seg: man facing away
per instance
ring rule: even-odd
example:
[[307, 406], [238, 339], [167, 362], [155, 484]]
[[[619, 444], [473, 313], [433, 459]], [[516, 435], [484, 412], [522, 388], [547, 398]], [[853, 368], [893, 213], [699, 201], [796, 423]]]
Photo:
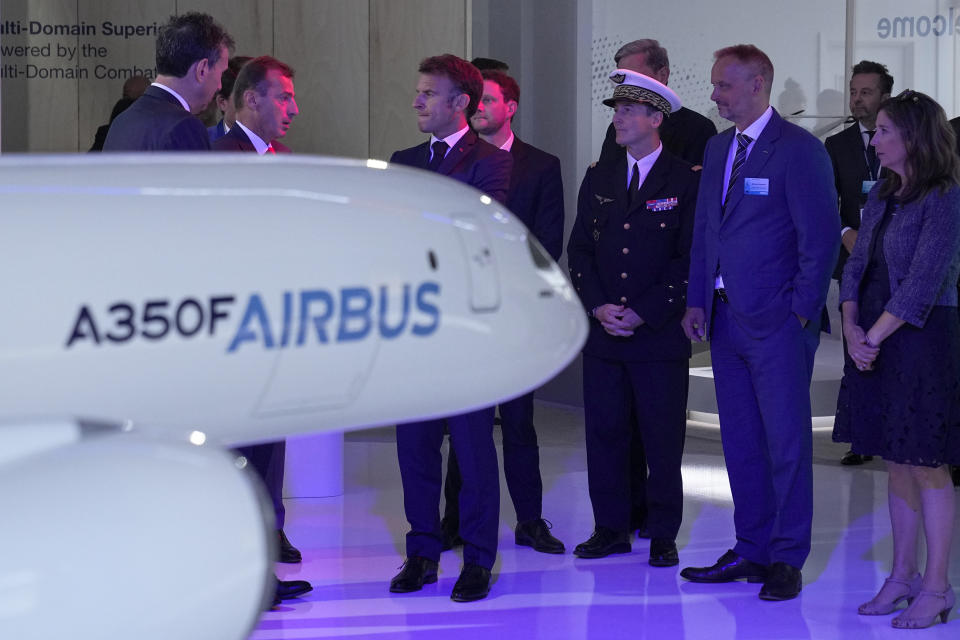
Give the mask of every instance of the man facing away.
[[[499, 517], [499, 476], [496, 452], [492, 435], [494, 410], [490, 407], [468, 413], [434, 420], [398, 425], [396, 431], [405, 513], [411, 527], [406, 536], [406, 560], [401, 571], [391, 580], [390, 591], [396, 593], [418, 591], [426, 584], [436, 582], [439, 557], [444, 544], [439, 515], [442, 474], [441, 447], [445, 425], [449, 431], [451, 444], [456, 453], [463, 480], [459, 498], [460, 514], [459, 531], [464, 543], [464, 566], [450, 596], [453, 600], [463, 602], [484, 599], [489, 591], [490, 573], [496, 558]], [[468, 127], [468, 119], [476, 110], [483, 91], [483, 80], [479, 71], [465, 60], [449, 54], [424, 59], [421, 63], [413, 106], [421, 132], [430, 134], [430, 141], [392, 154], [391, 162], [425, 169], [465, 182], [504, 203], [509, 188], [512, 163], [511, 155], [480, 139]]]
[[708, 141], [698, 197], [684, 328], [687, 337], [700, 343], [709, 336], [724, 453], [734, 504], [735, 546], [710, 567], [686, 567], [680, 575], [694, 582], [728, 582], [742, 578], [763, 584], [760, 599], [785, 600], [797, 597], [802, 587], [801, 568], [810, 551], [813, 502], [810, 384], [827, 290], [838, 252], [840, 229], [830, 160], [822, 144], [805, 130], [782, 119], [769, 103], [774, 68], [768, 57], [754, 45], [738, 45], [717, 50], [711, 74], [712, 96], [720, 115], [736, 125]]
[[160, 29], [156, 44], [157, 78], [140, 98], [113, 121], [104, 144], [104, 151], [175, 151], [210, 150], [210, 145], [205, 126], [195, 115], [204, 109], [220, 86], [221, 74], [227, 66], [230, 52], [234, 44], [232, 37], [207, 14], [192, 12], [173, 17]]

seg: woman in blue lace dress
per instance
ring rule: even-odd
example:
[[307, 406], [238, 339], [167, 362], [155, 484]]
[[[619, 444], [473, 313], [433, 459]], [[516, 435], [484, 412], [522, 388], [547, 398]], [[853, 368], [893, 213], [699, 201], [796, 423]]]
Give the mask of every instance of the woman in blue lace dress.
[[[944, 623], [956, 600], [947, 578], [955, 506], [949, 464], [960, 464], [960, 323], [957, 284], [960, 271], [960, 162], [955, 153], [955, 138], [941, 107], [925, 94], [907, 91], [881, 104], [873, 144], [887, 176], [872, 188], [862, 214], [860, 233], [843, 272], [840, 295], [847, 352], [833, 439], [850, 442], [855, 453], [884, 457], [889, 474], [888, 497], [894, 544], [893, 570], [875, 597], [858, 609], [861, 615], [891, 614], [904, 599], [910, 606], [891, 622], [897, 628], [929, 627], [939, 616]], [[926, 542], [926, 562], [922, 575], [918, 570], [918, 541], [921, 522]]]

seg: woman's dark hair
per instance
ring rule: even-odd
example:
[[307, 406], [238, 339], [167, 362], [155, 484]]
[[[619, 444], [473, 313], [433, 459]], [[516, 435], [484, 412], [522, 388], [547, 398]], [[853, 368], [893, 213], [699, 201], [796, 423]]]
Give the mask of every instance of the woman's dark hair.
[[[882, 102], [879, 108], [898, 130], [905, 147], [905, 171], [908, 180], [902, 198], [905, 202], [921, 198], [936, 189], [942, 192], [960, 183], [960, 159], [957, 155], [955, 134], [939, 104], [925, 94], [911, 90], [907, 90]], [[891, 171], [880, 188], [879, 197], [884, 199], [897, 192], [902, 186], [900, 176]]]

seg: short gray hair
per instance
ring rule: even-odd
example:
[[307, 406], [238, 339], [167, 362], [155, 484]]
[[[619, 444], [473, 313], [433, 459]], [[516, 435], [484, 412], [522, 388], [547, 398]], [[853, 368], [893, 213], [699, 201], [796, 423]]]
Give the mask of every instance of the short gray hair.
[[627, 56], [641, 53], [645, 55], [646, 64], [655, 72], [657, 72], [664, 68], [669, 69], [669, 61], [667, 51], [656, 39], [639, 39], [625, 44], [617, 51], [614, 57], [615, 63], [618, 67], [621, 59]]

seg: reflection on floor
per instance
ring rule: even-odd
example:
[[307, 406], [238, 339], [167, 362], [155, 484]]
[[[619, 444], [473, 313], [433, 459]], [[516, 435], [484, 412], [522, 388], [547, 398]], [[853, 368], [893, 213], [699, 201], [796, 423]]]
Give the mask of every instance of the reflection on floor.
[[[541, 404], [536, 407], [544, 483], [544, 516], [554, 523], [553, 532], [567, 545], [568, 554], [553, 557], [513, 545], [514, 516], [506, 488], [502, 486], [500, 551], [490, 596], [481, 602], [461, 604], [448, 599], [462, 561], [457, 551], [443, 553], [439, 582], [413, 594], [391, 595], [387, 584], [403, 561], [403, 535], [406, 530], [392, 428], [348, 434], [345, 449], [346, 493], [343, 497], [288, 501], [286, 532], [304, 554], [303, 565], [277, 565], [281, 578], [310, 580], [316, 588], [302, 600], [286, 601], [277, 611], [265, 612], [251, 640], [338, 638], [414, 639], [573, 638], [741, 639], [902, 638], [911, 632], [890, 629], [890, 616], [871, 618], [856, 615], [856, 606], [871, 597], [889, 571], [891, 544], [885, 501], [885, 475], [879, 462], [852, 469], [837, 464], [846, 447], [829, 442], [829, 431], [815, 431], [815, 492], [814, 548], [803, 571], [805, 587], [799, 599], [779, 604], [758, 600], [758, 584], [699, 585], [681, 580], [678, 568], [654, 569], [646, 564], [648, 541], [634, 541], [633, 553], [597, 560], [579, 560], [568, 552], [591, 533], [593, 522], [587, 491], [581, 410]], [[709, 565], [732, 544], [732, 505], [716, 430], [690, 427], [683, 471], [686, 497], [683, 524], [678, 541], [682, 565]], [[955, 610], [949, 623], [919, 633], [926, 639], [960, 638], [960, 616]], [[960, 549], [952, 557], [951, 581], [960, 588]]]

